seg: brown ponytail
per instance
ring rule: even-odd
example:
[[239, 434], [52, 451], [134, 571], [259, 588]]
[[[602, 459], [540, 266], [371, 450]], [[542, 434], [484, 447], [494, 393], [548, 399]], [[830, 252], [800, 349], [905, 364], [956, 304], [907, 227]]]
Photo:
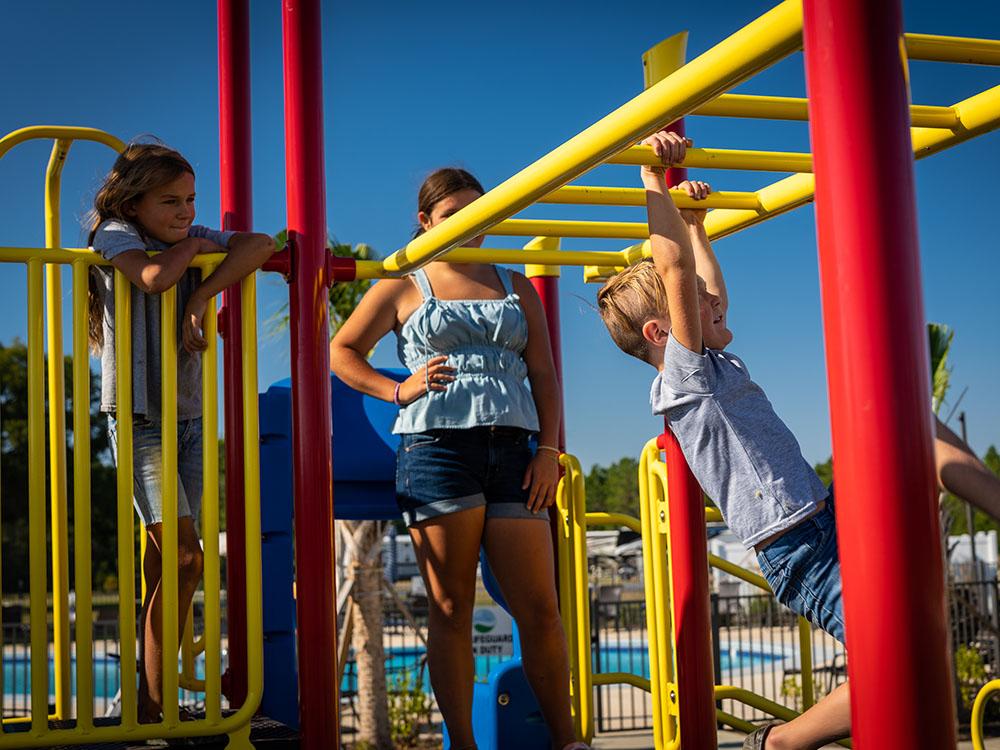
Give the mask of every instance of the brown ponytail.
[[[425, 179], [418, 192], [418, 211], [430, 216], [435, 205], [449, 196], [464, 190], [473, 190], [482, 195], [485, 191], [479, 181], [469, 172], [460, 168], [445, 167], [434, 171]], [[414, 238], [425, 232], [419, 225], [414, 234]]]

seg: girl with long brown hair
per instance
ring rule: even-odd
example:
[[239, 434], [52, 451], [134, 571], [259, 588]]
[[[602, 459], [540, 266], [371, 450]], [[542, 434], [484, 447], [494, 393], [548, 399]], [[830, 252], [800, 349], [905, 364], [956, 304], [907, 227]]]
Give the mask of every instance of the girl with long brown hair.
[[[201, 353], [207, 346], [201, 325], [209, 299], [254, 271], [274, 252], [274, 243], [268, 235], [218, 231], [194, 224], [195, 177], [193, 168], [179, 153], [159, 144], [132, 143], [120, 155], [95, 197], [88, 242], [111, 266], [93, 266], [90, 281], [90, 341], [101, 360], [102, 379], [101, 410], [107, 413], [113, 454], [118, 461], [117, 420], [132, 419], [133, 438], [134, 504], [146, 530], [147, 544], [143, 564], [146, 587], [143, 616], [138, 718], [143, 724], [158, 721], [162, 710], [163, 638], [162, 634], [161, 551], [162, 543], [161, 336], [178, 336], [183, 345], [177, 356], [178, 481], [177, 485], [179, 592], [177, 617], [181, 630], [202, 572], [202, 551], [196, 528], [202, 488]], [[116, 401], [114, 268], [131, 281], [132, 414], [119, 414]], [[161, 331], [160, 293], [177, 286], [180, 316], [173, 327]], [[198, 253], [227, 253], [225, 258], [207, 278], [189, 265]], [[176, 668], [176, 654], [167, 654], [167, 668]]]

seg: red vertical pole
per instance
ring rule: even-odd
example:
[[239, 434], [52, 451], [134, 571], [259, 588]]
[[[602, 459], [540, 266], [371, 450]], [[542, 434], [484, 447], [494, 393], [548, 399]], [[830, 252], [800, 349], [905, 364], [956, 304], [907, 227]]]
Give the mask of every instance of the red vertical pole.
[[339, 747], [338, 686], [336, 678], [336, 629], [332, 487], [332, 417], [329, 360], [328, 293], [330, 281], [325, 273], [326, 241], [323, 126], [321, 13], [319, 0], [284, 0], [282, 4], [284, 67], [288, 238], [293, 257], [290, 290], [290, 319], [292, 350], [293, 484], [295, 503], [295, 550], [297, 577], [298, 653], [301, 738], [303, 750], [326, 750]]
[[[679, 731], [684, 750], [715, 750], [717, 746], [713, 658], [706, 528], [703, 493], [689, 467], [676, 439], [665, 422], [665, 431], [658, 444], [665, 453], [668, 484], [670, 571], [673, 596], [673, 618]], [[685, 61], [687, 32], [680, 32], [651, 48], [643, 57], [645, 84], [647, 88], [683, 66]], [[682, 166], [668, 169], [665, 176], [667, 185], [672, 187], [688, 178], [687, 169]], [[682, 118], [667, 126], [667, 130], [684, 135], [686, 126]]]
[[856, 748], [886, 750], [918, 748], [955, 749], [955, 721], [948, 651], [948, 631], [934, 474], [927, 342], [921, 290], [905, 63], [901, 51], [902, 22], [899, 0], [805, 0], [804, 38], [816, 180], [816, 207], [837, 501], [836, 508], [847, 632], [853, 730]]
[[[224, 414], [225, 436], [227, 560], [227, 628], [229, 648], [229, 663], [224, 683], [226, 694], [232, 706], [242, 705], [247, 695], [246, 589], [243, 463], [244, 437], [242, 406], [242, 358], [240, 285], [236, 284], [223, 292], [219, 329], [223, 336]], [[249, 18], [249, 0], [218, 0], [221, 221], [224, 230], [249, 231], [252, 226], [252, 213]]]
[[673, 618], [679, 731], [684, 750], [716, 750], [717, 744], [716, 709], [714, 695], [714, 672], [712, 652], [706, 521], [701, 487], [690, 470], [675, 436], [667, 429], [658, 441], [665, 454], [669, 516], [670, 569], [673, 607]]
[[559, 299], [559, 277], [555, 275], [540, 275], [530, 277], [531, 282], [539, 296], [545, 313], [547, 327], [558, 384], [561, 409], [560, 425], [558, 439], [558, 448], [564, 452], [566, 447], [565, 434], [565, 411], [561, 346], [561, 333]]

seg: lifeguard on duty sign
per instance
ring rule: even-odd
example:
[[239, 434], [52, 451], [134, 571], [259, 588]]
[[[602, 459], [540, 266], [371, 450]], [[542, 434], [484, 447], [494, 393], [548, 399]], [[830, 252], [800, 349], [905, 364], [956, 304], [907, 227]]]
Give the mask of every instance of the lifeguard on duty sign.
[[509, 614], [499, 606], [484, 606], [475, 608], [473, 618], [473, 635], [472, 640], [474, 656], [511, 656], [513, 652], [513, 621]]

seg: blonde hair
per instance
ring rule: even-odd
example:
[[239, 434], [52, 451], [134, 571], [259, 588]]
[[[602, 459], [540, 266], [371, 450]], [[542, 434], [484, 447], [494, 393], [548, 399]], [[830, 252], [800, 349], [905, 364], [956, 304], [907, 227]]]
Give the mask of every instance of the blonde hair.
[[[158, 143], [130, 143], [119, 156], [95, 196], [93, 209], [88, 216], [89, 230], [88, 245], [92, 244], [98, 228], [105, 220], [116, 219], [132, 223], [143, 236], [145, 232], [129, 214], [130, 208], [147, 192], [167, 184], [186, 173], [195, 174], [189, 162], [178, 152]], [[91, 273], [88, 297], [89, 319], [88, 324], [89, 342], [93, 351], [99, 351], [103, 345], [103, 311], [93, 275]]]
[[651, 259], [646, 259], [628, 267], [608, 280], [598, 292], [597, 301], [598, 310], [613, 340], [624, 352], [647, 362], [652, 362], [648, 342], [642, 334], [642, 327], [648, 320], [668, 317], [667, 295], [661, 277], [655, 269]]

